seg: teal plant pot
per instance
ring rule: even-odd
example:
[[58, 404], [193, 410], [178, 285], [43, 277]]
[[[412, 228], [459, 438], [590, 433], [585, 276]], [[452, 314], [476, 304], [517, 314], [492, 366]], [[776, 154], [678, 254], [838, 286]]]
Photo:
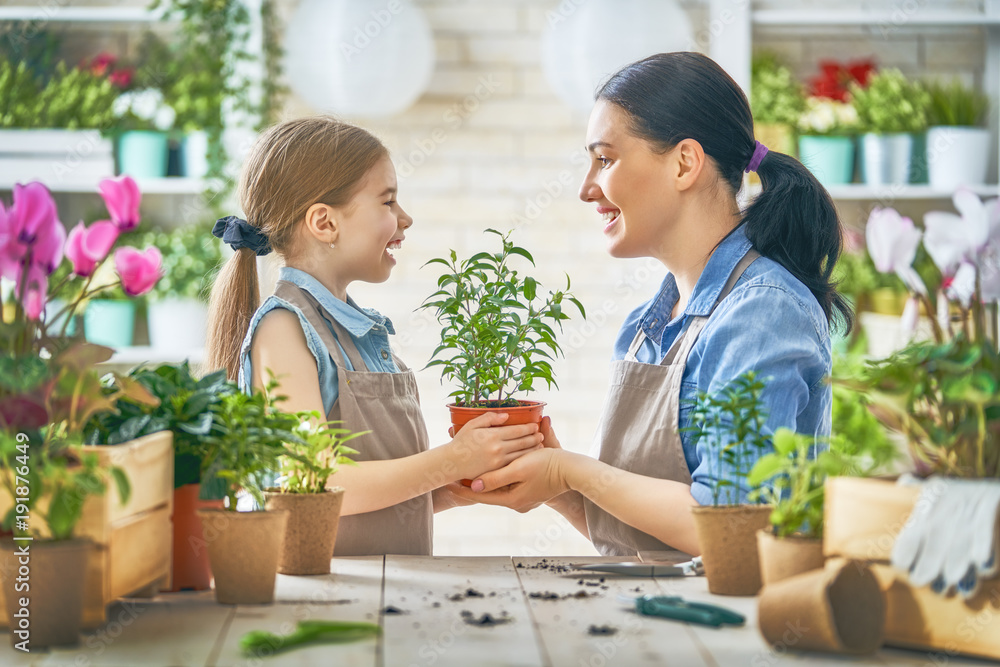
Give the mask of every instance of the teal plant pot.
[[912, 184], [927, 184], [929, 180], [929, 173], [927, 143], [927, 133], [916, 133], [912, 135], [912, 151], [909, 175], [909, 182]]
[[855, 146], [854, 138], [849, 136], [826, 136], [804, 135], [799, 137], [799, 159], [814, 175], [824, 186], [846, 184], [851, 182], [853, 177]]
[[77, 331], [77, 318], [70, 313], [62, 312], [68, 304], [64, 301], [60, 299], [54, 299], [47, 302], [45, 309], [45, 316], [48, 323], [48, 330], [51, 335], [57, 335], [61, 333], [65, 330], [65, 335], [72, 337], [76, 335]]
[[120, 136], [118, 146], [119, 172], [136, 178], [161, 178], [166, 176], [168, 161], [168, 134], [163, 132], [149, 131], [127, 131]]
[[98, 300], [90, 300], [84, 315], [84, 328], [85, 338], [89, 342], [115, 348], [132, 346], [136, 307], [135, 302], [130, 300]]

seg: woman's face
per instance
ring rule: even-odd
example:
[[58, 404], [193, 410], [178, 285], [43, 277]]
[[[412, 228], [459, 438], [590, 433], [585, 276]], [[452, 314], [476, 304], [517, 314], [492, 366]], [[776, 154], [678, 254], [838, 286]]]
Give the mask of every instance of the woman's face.
[[671, 150], [664, 154], [653, 153], [648, 143], [628, 133], [626, 112], [614, 104], [599, 99], [590, 116], [586, 141], [590, 159], [590, 167], [580, 188], [579, 196], [583, 201], [596, 204], [596, 212], [601, 216], [610, 255], [620, 258], [662, 256], [661, 246], [667, 240], [671, 220], [670, 212], [675, 204], [675, 194], [668, 168]]
[[343, 268], [351, 280], [379, 283], [387, 280], [396, 262], [391, 252], [399, 248], [404, 237], [404, 231], [412, 225], [413, 219], [403, 211], [396, 200], [397, 186], [396, 174], [392, 162], [387, 156], [371, 168], [350, 203], [341, 210], [338, 216], [339, 231], [336, 243], [338, 252], [336, 260]]

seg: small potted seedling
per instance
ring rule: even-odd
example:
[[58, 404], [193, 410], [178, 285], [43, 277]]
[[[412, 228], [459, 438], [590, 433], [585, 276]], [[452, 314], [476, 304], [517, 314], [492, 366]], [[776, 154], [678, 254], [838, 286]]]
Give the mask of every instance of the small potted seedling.
[[347, 429], [334, 427], [340, 422], [323, 422], [318, 412], [303, 412], [298, 415], [302, 421], [295, 431], [302, 441], [287, 444], [288, 454], [281, 457], [279, 487], [265, 492], [267, 510], [288, 510], [288, 523], [283, 547], [278, 564], [278, 572], [290, 575], [329, 574], [344, 493], [343, 487], [328, 487], [329, 479], [341, 465], [357, 465], [349, 456], [359, 453], [344, 443], [369, 432], [355, 433]]
[[481, 252], [460, 261], [453, 249], [448, 258], [434, 258], [426, 264], [440, 264], [448, 269], [438, 279], [439, 290], [429, 297], [420, 307], [433, 309], [441, 327], [441, 343], [434, 351], [427, 367], [440, 366], [443, 379], [455, 382], [459, 387], [449, 395], [456, 400], [448, 406], [456, 434], [469, 420], [488, 411], [501, 411], [509, 414], [508, 424], [539, 423], [545, 403], [523, 399], [523, 395], [535, 388], [536, 381], [544, 380], [549, 388], [556, 386], [550, 361], [562, 353], [551, 323], [560, 327], [570, 317], [562, 310], [565, 302], [572, 303], [585, 318], [583, 305], [569, 291], [570, 281], [567, 275], [565, 291], [549, 292], [547, 297], [541, 296], [539, 284], [534, 278], [522, 275], [510, 265], [515, 255], [525, 259], [534, 267], [533, 255], [510, 240], [511, 233], [486, 229], [501, 240], [502, 248], [498, 253]]
[[772, 509], [769, 505], [740, 503], [746, 491], [748, 499], [754, 497], [755, 488], [748, 479], [751, 469], [759, 457], [767, 451], [768, 439], [763, 430], [768, 416], [761, 400], [765, 384], [753, 371], [746, 371], [713, 395], [700, 391], [692, 402], [691, 423], [689, 428], [704, 445], [710, 462], [710, 473], [714, 480], [712, 505], [692, 507], [695, 525], [710, 592], [721, 595], [756, 595], [761, 585], [756, 539], [756, 533], [767, 526]]
[[215, 582], [217, 602], [225, 604], [268, 604], [273, 602], [277, 569], [288, 518], [288, 511], [237, 511], [237, 493], [241, 489], [251, 495], [257, 507], [265, 507], [263, 489], [287, 452], [285, 443], [299, 443], [300, 439], [295, 430], [301, 423], [296, 414], [280, 412], [274, 405], [280, 398], [271, 396], [275, 383], [271, 382], [266, 390], [247, 395], [238, 392], [225, 395], [216, 406], [212, 431], [203, 440], [207, 460], [213, 461], [209, 473], [225, 481], [228, 508], [224, 509], [200, 509], [196, 512], [201, 520]]

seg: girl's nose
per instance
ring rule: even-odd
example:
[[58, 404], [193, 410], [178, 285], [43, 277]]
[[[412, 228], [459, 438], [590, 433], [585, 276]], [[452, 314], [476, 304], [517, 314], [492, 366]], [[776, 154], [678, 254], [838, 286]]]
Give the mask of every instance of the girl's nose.
[[413, 218], [400, 208], [399, 225], [404, 230], [412, 226], [413, 222]]

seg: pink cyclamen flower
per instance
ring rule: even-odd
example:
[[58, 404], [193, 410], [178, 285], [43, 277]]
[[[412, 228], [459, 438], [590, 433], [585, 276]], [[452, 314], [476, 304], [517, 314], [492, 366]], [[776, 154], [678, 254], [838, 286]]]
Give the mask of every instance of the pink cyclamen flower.
[[[28, 318], [35, 321], [39, 320], [46, 307], [48, 283], [47, 274], [44, 267], [32, 263], [19, 278], [15, 287], [17, 294], [24, 294], [22, 305]], [[22, 281], [27, 281], [24, 285]]]
[[125, 246], [117, 249], [114, 256], [115, 266], [125, 292], [131, 296], [139, 296], [149, 291], [154, 286], [161, 276], [162, 257], [160, 251], [154, 247], [148, 247], [142, 252], [132, 247]]
[[910, 291], [923, 295], [927, 295], [927, 289], [919, 275], [912, 266], [922, 234], [915, 226], [911, 219], [902, 217], [895, 209], [876, 207], [871, 213], [866, 226], [866, 238], [868, 251], [877, 269], [882, 273], [896, 272]]
[[8, 213], [8, 221], [19, 242], [26, 245], [32, 245], [40, 235], [45, 235], [54, 224], [58, 224], [56, 205], [48, 190], [42, 183], [33, 182], [26, 185], [15, 184], [13, 191], [13, 204], [11, 209]]
[[99, 189], [107, 207], [112, 221], [120, 231], [128, 231], [136, 227], [140, 221], [139, 209], [141, 201], [141, 194], [135, 181], [130, 176], [123, 176], [118, 179], [104, 179], [99, 184]]
[[99, 221], [92, 224], [88, 230], [81, 221], [70, 231], [65, 250], [67, 258], [72, 262], [74, 274], [83, 277], [88, 277], [92, 275], [98, 263], [104, 260], [119, 235], [118, 227], [110, 221]]
[[31, 261], [43, 269], [47, 275], [51, 275], [63, 260], [64, 247], [67, 237], [66, 231], [62, 223], [57, 220], [43, 234], [38, 236], [32, 252]]

